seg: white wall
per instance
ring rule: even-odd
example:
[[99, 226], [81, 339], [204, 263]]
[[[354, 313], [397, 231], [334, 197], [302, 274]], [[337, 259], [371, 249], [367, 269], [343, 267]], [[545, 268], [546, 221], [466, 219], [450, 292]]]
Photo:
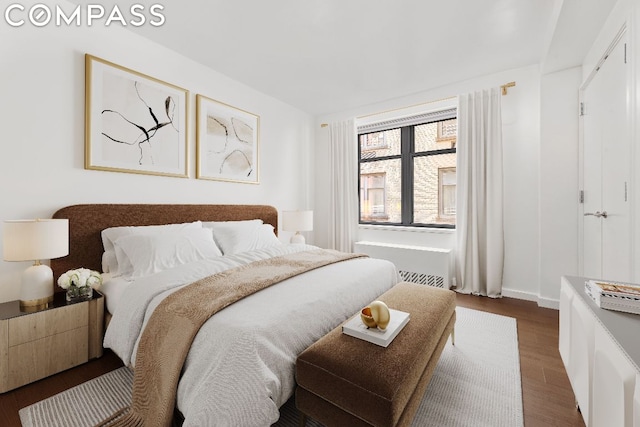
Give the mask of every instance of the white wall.
[[[540, 73], [537, 65], [480, 77], [431, 90], [352, 110], [319, 117], [316, 124], [316, 148], [315, 225], [317, 230], [327, 230], [327, 210], [329, 157], [328, 152], [328, 128], [321, 128], [319, 123], [327, 123], [435, 101], [468, 92], [501, 85], [516, 80], [516, 87], [509, 89], [509, 94], [502, 98], [505, 185], [504, 189], [505, 211], [505, 263], [503, 285], [503, 295], [537, 300], [539, 281], [539, 214], [538, 191], [540, 142]], [[374, 240], [392, 243], [420, 245], [432, 247], [455, 248], [455, 232], [403, 230], [388, 228], [377, 229], [369, 227], [360, 227], [358, 240]], [[317, 232], [315, 236], [316, 244], [324, 247], [327, 243], [327, 236]]]
[[637, 8], [640, 1], [636, 0], [618, 0], [599, 33], [599, 34], [584, 59], [582, 64], [583, 76], [583, 83], [593, 70], [614, 38], [621, 28], [625, 25], [629, 28], [634, 25], [633, 18], [633, 10]]
[[[116, 25], [106, 28], [100, 24], [87, 28], [49, 26], [38, 28], [28, 25], [14, 29], [3, 22], [0, 26], [0, 56], [2, 60], [0, 71], [0, 127], [2, 131], [0, 144], [0, 220], [42, 217], [49, 218], [59, 207], [80, 203], [261, 203], [275, 205], [279, 210], [310, 208], [312, 186], [309, 157], [313, 136], [311, 116], [173, 52]], [[190, 90], [189, 150], [190, 154], [190, 179], [85, 170], [83, 166], [84, 142], [84, 56], [86, 52]], [[260, 185], [255, 185], [195, 180], [195, 97], [198, 93], [260, 115]], [[0, 301], [18, 299], [20, 272], [30, 264], [0, 262]], [[64, 1], [44, 3], [67, 5]], [[290, 234], [282, 232], [282, 238], [286, 240]]]
[[575, 67], [566, 70], [543, 75], [541, 81], [540, 195], [540, 274], [539, 303], [544, 306], [557, 308], [560, 294], [560, 276], [565, 275], [578, 275], [578, 152], [579, 122], [578, 118], [579, 90], [582, 77], [582, 67]]

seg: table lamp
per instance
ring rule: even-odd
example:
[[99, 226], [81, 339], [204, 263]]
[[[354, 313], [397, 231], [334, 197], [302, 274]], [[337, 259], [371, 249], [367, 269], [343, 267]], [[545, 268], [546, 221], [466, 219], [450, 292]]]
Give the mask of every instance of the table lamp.
[[308, 231], [313, 230], [313, 211], [309, 210], [303, 211], [283, 211], [283, 230], [286, 231], [296, 232], [291, 238], [291, 243], [300, 243], [304, 244], [305, 240], [304, 236], [300, 234], [300, 231]]
[[3, 257], [5, 261], [34, 261], [34, 264], [23, 272], [21, 280], [20, 301], [20, 308], [46, 307], [53, 299], [54, 290], [53, 281], [53, 272], [48, 265], [39, 263], [42, 260], [56, 258], [65, 256], [69, 254], [68, 219], [37, 219], [33, 220], [4, 220]]

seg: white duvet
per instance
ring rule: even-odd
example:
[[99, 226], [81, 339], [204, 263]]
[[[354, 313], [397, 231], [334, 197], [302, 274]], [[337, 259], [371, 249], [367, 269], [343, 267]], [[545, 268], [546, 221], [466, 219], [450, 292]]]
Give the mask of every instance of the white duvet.
[[[279, 407], [291, 397], [295, 387], [294, 368], [297, 355], [314, 342], [394, 285], [398, 280], [394, 265], [387, 261], [368, 258], [360, 258], [334, 264], [296, 276], [245, 298], [217, 313], [204, 324], [195, 338], [185, 363], [177, 394], [177, 406], [185, 418], [184, 426], [269, 426], [279, 418]], [[136, 280], [123, 293], [105, 335], [104, 346], [112, 349], [128, 366], [134, 366], [137, 343], [148, 317], [163, 298], [185, 285], [212, 274], [257, 260], [317, 248], [309, 245], [281, 245], [266, 249], [194, 262]]]

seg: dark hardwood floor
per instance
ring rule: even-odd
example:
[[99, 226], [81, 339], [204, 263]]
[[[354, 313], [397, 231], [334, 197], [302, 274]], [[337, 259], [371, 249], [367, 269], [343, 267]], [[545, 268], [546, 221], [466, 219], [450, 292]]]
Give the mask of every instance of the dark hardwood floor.
[[[523, 394], [524, 420], [527, 427], [545, 426], [584, 426], [581, 416], [575, 408], [573, 394], [558, 351], [558, 310], [539, 308], [536, 303], [509, 298], [493, 299], [457, 294], [457, 302], [460, 306], [517, 318]], [[0, 426], [21, 426], [17, 410], [26, 406], [122, 366], [120, 361], [111, 351], [106, 351], [103, 357], [80, 366], [20, 388], [0, 395]]]

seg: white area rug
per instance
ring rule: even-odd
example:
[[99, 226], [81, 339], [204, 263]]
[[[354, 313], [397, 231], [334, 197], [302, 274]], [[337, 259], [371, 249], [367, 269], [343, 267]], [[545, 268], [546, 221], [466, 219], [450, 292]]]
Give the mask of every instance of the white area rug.
[[[523, 425], [522, 397], [516, 319], [458, 307], [456, 327], [456, 346], [446, 345], [413, 423], [414, 427], [433, 426], [515, 427]], [[132, 380], [131, 372], [126, 368], [121, 368], [20, 410], [20, 417], [24, 427], [84, 427], [92, 425], [129, 403]], [[281, 427], [293, 427], [298, 425], [299, 418], [292, 400], [281, 408], [281, 418], [274, 426]], [[317, 427], [320, 425], [310, 420], [306, 426]]]

